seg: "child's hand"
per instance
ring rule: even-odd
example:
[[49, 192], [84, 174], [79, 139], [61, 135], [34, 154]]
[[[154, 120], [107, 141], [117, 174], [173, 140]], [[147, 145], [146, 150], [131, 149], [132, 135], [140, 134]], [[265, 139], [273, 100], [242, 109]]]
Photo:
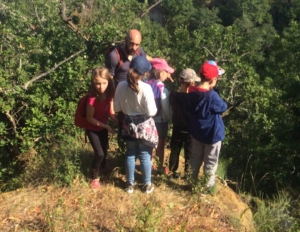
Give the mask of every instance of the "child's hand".
[[107, 129], [109, 133], [114, 134], [116, 132], [108, 125], [107, 124], [106, 129]]
[[118, 120], [116, 116], [115, 115], [111, 115], [111, 118], [113, 122], [113, 125], [116, 126], [118, 125]]
[[173, 77], [172, 79], [171, 75], [169, 75], [168, 78], [172, 83], [174, 82]]

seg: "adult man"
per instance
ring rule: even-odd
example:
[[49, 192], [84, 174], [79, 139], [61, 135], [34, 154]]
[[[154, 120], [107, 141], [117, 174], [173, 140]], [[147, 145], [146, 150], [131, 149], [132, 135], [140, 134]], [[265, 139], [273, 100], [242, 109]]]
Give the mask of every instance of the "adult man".
[[[130, 63], [133, 58], [137, 56], [145, 56], [150, 61], [152, 58], [146, 55], [146, 53], [140, 48], [140, 44], [142, 40], [141, 33], [135, 29], [130, 29], [125, 37], [125, 41], [122, 45], [118, 46], [110, 52], [106, 61], [105, 64], [106, 67], [114, 78], [115, 86], [117, 87], [118, 83], [127, 79], [127, 74], [130, 68]], [[119, 123], [118, 128], [118, 144], [121, 149], [124, 150], [125, 146], [121, 139], [122, 124], [124, 116], [122, 112], [120, 112], [116, 115]]]
[[141, 34], [138, 30], [134, 29], [130, 29], [125, 38], [125, 42], [121, 45], [116, 47], [116, 49], [112, 50], [108, 56], [105, 66], [109, 69], [109, 71], [114, 78], [115, 84], [117, 86], [119, 82], [126, 80], [128, 71], [129, 71], [129, 66], [132, 59], [136, 56], [146, 56], [149, 61], [151, 60], [151, 57], [147, 56], [145, 52], [140, 48], [140, 44], [142, 40], [142, 38]]

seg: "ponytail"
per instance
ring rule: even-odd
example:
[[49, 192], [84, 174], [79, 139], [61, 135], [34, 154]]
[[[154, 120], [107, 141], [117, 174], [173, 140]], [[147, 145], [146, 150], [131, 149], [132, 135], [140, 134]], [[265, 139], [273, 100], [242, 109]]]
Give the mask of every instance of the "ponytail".
[[131, 68], [128, 73], [127, 76], [127, 81], [129, 88], [133, 90], [134, 92], [138, 93], [139, 91], [139, 87], [138, 82], [141, 78], [142, 76], [133, 69]]

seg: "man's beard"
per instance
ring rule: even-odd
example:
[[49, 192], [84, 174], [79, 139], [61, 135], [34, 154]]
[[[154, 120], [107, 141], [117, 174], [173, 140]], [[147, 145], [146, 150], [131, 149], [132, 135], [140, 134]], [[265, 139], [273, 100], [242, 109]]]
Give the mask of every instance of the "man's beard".
[[126, 51], [128, 55], [134, 55], [135, 53], [136, 52], [132, 49], [128, 49], [127, 45], [126, 47]]

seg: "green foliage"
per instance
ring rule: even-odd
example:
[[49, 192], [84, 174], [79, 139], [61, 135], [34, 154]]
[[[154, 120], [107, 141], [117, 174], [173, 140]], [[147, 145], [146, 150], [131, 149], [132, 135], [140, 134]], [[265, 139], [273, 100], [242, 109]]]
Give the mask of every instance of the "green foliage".
[[[138, 28], [143, 34], [142, 48], [152, 57], [164, 57], [176, 69], [174, 80], [182, 69], [189, 67], [198, 71], [202, 63], [208, 59], [214, 59], [227, 71], [218, 82], [217, 87], [230, 108], [225, 114], [226, 136], [220, 156], [228, 160], [228, 169], [227, 178], [233, 179], [241, 184], [241, 188], [256, 194], [261, 190], [271, 194], [287, 185], [294, 187], [299, 183], [300, 174], [299, 143], [300, 134], [299, 68], [299, 27], [298, 18], [299, 4], [295, 1], [284, 2], [251, 0], [247, 1], [206, 1], [202, 0], [186, 1], [172, 0], [164, 1], [160, 4], [165, 20], [164, 26], [149, 20], [147, 15], [140, 17], [151, 5], [146, 1], [95, 1], [91, 9], [85, 8], [82, 1], [66, 1], [65, 15], [69, 21], [63, 21], [60, 14], [61, 2], [57, 1], [4, 1], [5, 6], [0, 11], [0, 158], [0, 185], [10, 190], [18, 185], [18, 176], [25, 172], [23, 156], [32, 150], [37, 151], [38, 155], [33, 160], [42, 165], [45, 161], [45, 153], [52, 149], [54, 144], [68, 143], [68, 136], [75, 137], [80, 133], [73, 125], [73, 117], [78, 99], [87, 91], [90, 80], [89, 69], [104, 64], [104, 51], [107, 45], [113, 42], [122, 42], [129, 28]], [[48, 178], [59, 179], [63, 183], [67, 183], [74, 177], [78, 163], [69, 157], [59, 160], [54, 156], [55, 165], [60, 171]], [[176, 82], [167, 86], [171, 91], [178, 87]], [[61, 167], [63, 162], [67, 162], [66, 169]], [[67, 181], [62, 179], [65, 175], [70, 176]], [[76, 26], [72, 31], [70, 21]], [[281, 29], [279, 34], [273, 27]], [[67, 156], [70, 151], [64, 150]]]
[[289, 195], [285, 192], [281, 192], [272, 199], [267, 198], [263, 201], [258, 199], [254, 199], [255, 205], [254, 211], [255, 211], [254, 215], [254, 219], [257, 231], [265, 232], [276, 231], [298, 231], [297, 221], [296, 220], [291, 213], [292, 212], [291, 208], [293, 207], [293, 203]]
[[173, 0], [165, 0], [167, 1], [163, 1], [162, 6], [165, 7], [165, 8], [167, 12], [166, 25], [170, 32], [174, 29], [183, 25], [185, 26], [189, 24], [190, 21], [192, 16], [196, 13], [196, 10], [193, 4], [192, 0], [181, 1]]
[[84, 161], [83, 157], [87, 156], [88, 151], [82, 148], [82, 144], [78, 143], [77, 138], [65, 137], [58, 143], [45, 143], [37, 150], [31, 149], [27, 152], [18, 157], [23, 161], [24, 172], [20, 175], [19, 180], [24, 184], [30, 184], [28, 183], [39, 184], [54, 183], [57, 185], [66, 185], [70, 186], [80, 173], [87, 174], [84, 170], [90, 167], [84, 167]]
[[227, 177], [227, 170], [230, 163], [231, 162], [230, 159], [226, 159], [226, 160], [222, 158], [220, 158], [218, 163], [218, 167], [216, 173], [216, 175], [223, 179], [224, 181]]
[[286, 26], [287, 28], [291, 21], [299, 21], [300, 11], [300, 2], [296, 0], [285, 1], [281, 0], [274, 0], [272, 5], [271, 12], [273, 19], [274, 23], [274, 27], [280, 32], [282, 32]]
[[[152, 231], [156, 231], [153, 229], [159, 222], [160, 224], [160, 220], [163, 213], [164, 212], [163, 209], [159, 209], [159, 203], [155, 201], [154, 197], [152, 200], [144, 205], [140, 209], [140, 207], [135, 209], [136, 211], [136, 219], [138, 223], [136, 226], [136, 229], [139, 230], [144, 231], [142, 230]], [[158, 213], [157, 211], [158, 209]]]
[[[103, 52], [108, 43], [123, 39], [126, 32], [139, 11], [144, 10], [146, 6], [135, 1], [126, 1], [96, 2], [89, 18], [83, 15], [80, 1], [66, 1], [66, 17], [79, 17], [79, 22], [72, 21], [78, 28], [77, 34], [63, 24], [58, 11], [62, 6], [58, 1], [29, 1], [27, 5], [23, 1], [6, 2], [6, 8], [0, 12], [1, 25], [0, 32], [1, 36], [0, 93], [0, 116], [1, 120], [0, 129], [1, 142], [0, 151], [0, 185], [4, 184], [14, 176], [22, 171], [22, 164], [18, 157], [32, 148], [36, 150], [42, 149], [49, 150], [51, 145], [64, 140], [66, 135], [73, 136], [78, 133], [73, 124], [73, 118], [78, 98], [87, 92], [90, 78], [88, 71], [93, 67], [103, 65]], [[95, 47], [87, 47], [87, 40], [100, 43], [99, 50]], [[83, 51], [58, 67], [58, 65], [69, 57], [75, 54], [81, 50]], [[137, 20], [134, 26], [143, 26], [143, 20]], [[149, 25], [149, 20], [144, 22]], [[96, 56], [90, 57], [96, 52]]]

